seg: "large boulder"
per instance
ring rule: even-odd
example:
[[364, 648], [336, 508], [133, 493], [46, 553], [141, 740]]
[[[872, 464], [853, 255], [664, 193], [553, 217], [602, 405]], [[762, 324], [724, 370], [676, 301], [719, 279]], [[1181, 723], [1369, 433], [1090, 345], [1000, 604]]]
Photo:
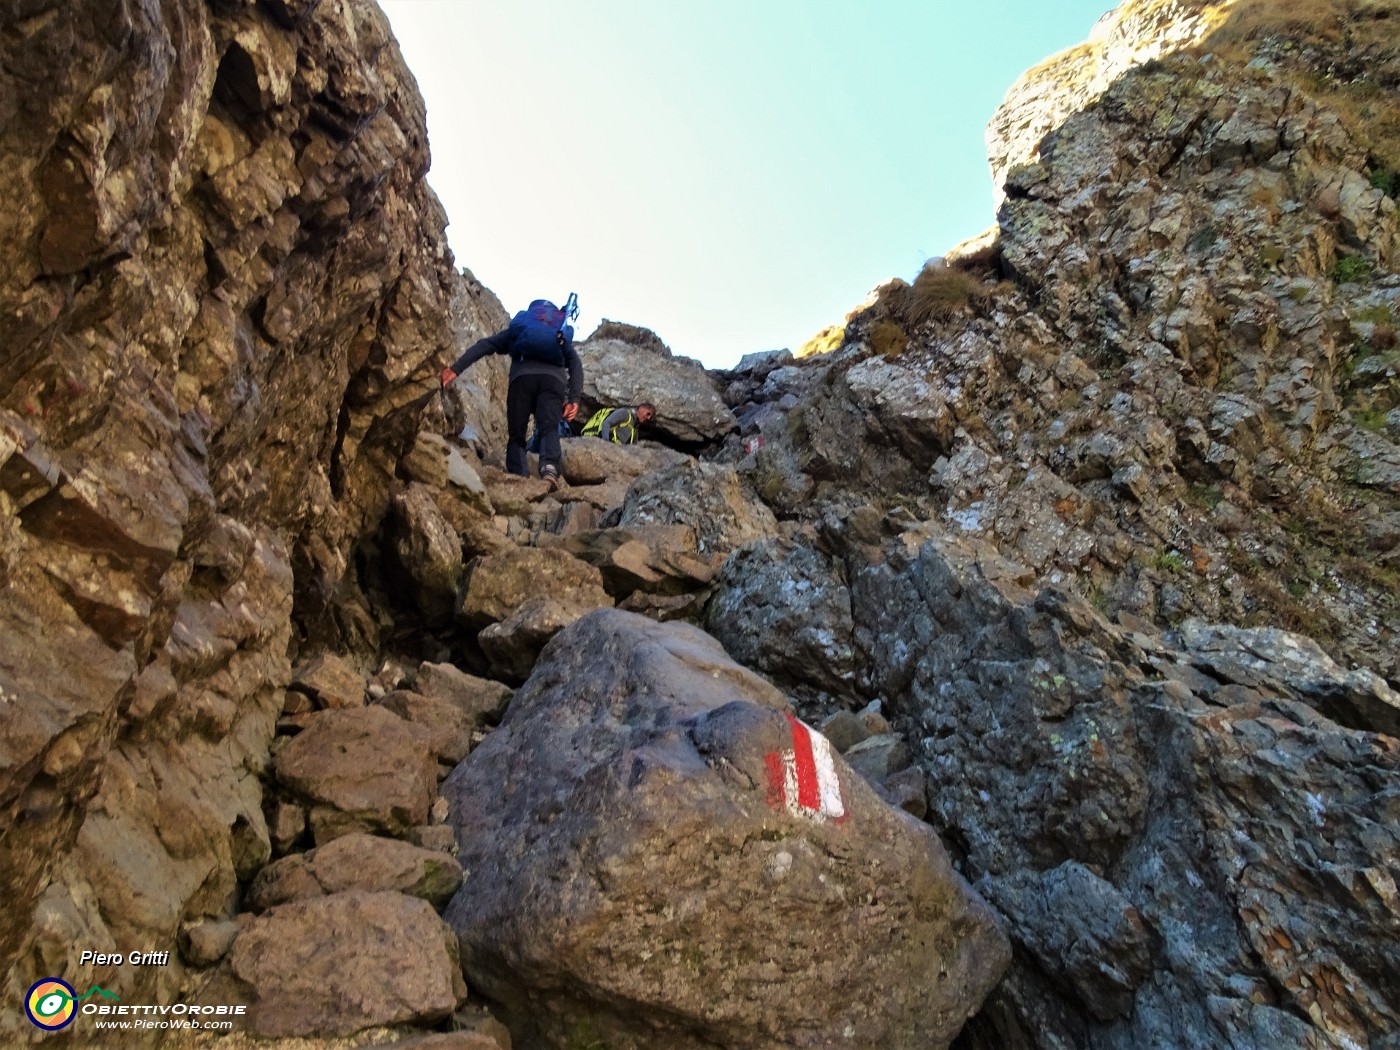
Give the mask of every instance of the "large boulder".
[[587, 530], [563, 537], [557, 542], [561, 548], [598, 568], [609, 593], [620, 599], [636, 591], [661, 595], [677, 595], [705, 588], [714, 577], [715, 571], [709, 560], [699, 555], [694, 530], [684, 525], [649, 525]]
[[484, 723], [492, 725], [498, 723], [512, 696], [512, 690], [501, 682], [472, 675], [451, 664], [425, 662], [418, 668], [413, 684], [413, 691], [428, 698], [442, 700], [454, 705], [472, 720], [473, 724]]
[[640, 477], [629, 489], [620, 516], [620, 524], [627, 526], [669, 524], [690, 525], [695, 531], [700, 554], [726, 553], [743, 544], [777, 534], [777, 520], [767, 507], [749, 494], [732, 466], [687, 460], [669, 469]]
[[313, 833], [318, 844], [353, 831], [381, 832], [397, 836], [426, 821], [436, 787], [436, 766], [430, 732], [377, 705], [373, 707], [323, 711], [312, 716], [304, 730], [285, 744], [276, 755], [274, 767], [277, 780], [296, 797], [310, 805]]
[[388, 1024], [431, 1024], [445, 1019], [465, 997], [453, 935], [426, 901], [398, 893], [352, 891], [280, 905], [248, 923], [236, 937], [223, 968], [203, 995], [209, 1001], [241, 1000], [247, 1004], [247, 1032], [259, 1037], [338, 1036]]
[[855, 643], [849, 591], [825, 558], [809, 547], [770, 539], [753, 543], [734, 552], [725, 562], [706, 612], [706, 626], [738, 661], [786, 684], [806, 686], [834, 694], [852, 693], [859, 664]]
[[657, 407], [657, 414], [647, 429], [681, 445], [693, 446], [718, 443], [739, 424], [716, 390], [708, 372], [695, 360], [675, 357], [655, 336], [643, 329], [620, 330], [624, 326], [613, 326], [613, 330], [603, 329], [578, 347], [584, 368], [584, 403], [586, 408], [636, 405], [648, 401]]
[[607, 610], [591, 613], [554, 640], [497, 730], [445, 782], [467, 880], [445, 913], [460, 939], [468, 980], [505, 1008], [516, 1039], [528, 1046], [562, 1048], [589, 1043], [624, 1048], [767, 1050], [795, 1046], [946, 1047], [1003, 972], [1009, 949], [990, 911], [953, 870], [932, 830], [886, 804], [832, 752], [823, 738], [786, 714], [783, 694], [728, 659], [719, 644], [698, 629]]
[[564, 477], [572, 485], [597, 485], [620, 479], [631, 480], [645, 473], [671, 466], [684, 458], [684, 454], [649, 442], [625, 445], [592, 437], [581, 437], [561, 442], [561, 469]]
[[425, 849], [407, 842], [353, 832], [303, 854], [286, 856], [262, 869], [249, 888], [247, 902], [253, 911], [262, 911], [287, 902], [353, 890], [375, 891], [391, 890], [423, 899], [436, 906], [444, 906], [462, 882], [462, 870], [456, 859], [440, 851]]
[[443, 515], [428, 488], [416, 482], [395, 497], [391, 506], [388, 549], [391, 578], [401, 586], [396, 587], [429, 622], [439, 623], [451, 618], [463, 569], [462, 544], [456, 531]]
[[458, 614], [468, 626], [479, 629], [507, 619], [530, 599], [543, 596], [571, 595], [570, 604], [594, 603], [592, 607], [612, 604], [603, 588], [601, 575], [596, 568], [559, 549], [511, 548], [499, 554], [475, 560], [472, 564]]
[[590, 610], [615, 604], [604, 588], [599, 570], [559, 549], [514, 548], [474, 562], [459, 612], [466, 624], [479, 628], [477, 640], [497, 676], [518, 682], [528, 675], [541, 649], [554, 635]]

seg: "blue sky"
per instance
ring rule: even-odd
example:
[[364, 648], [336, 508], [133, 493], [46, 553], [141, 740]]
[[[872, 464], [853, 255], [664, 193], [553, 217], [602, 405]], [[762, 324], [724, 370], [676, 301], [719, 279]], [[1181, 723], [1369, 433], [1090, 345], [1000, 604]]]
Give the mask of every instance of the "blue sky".
[[894, 275], [912, 279], [924, 261], [993, 224], [992, 186], [985, 155], [984, 126], [1017, 75], [1050, 55], [1084, 40], [1113, 0], [596, 0], [380, 0], [427, 102], [432, 166], [428, 177], [449, 215], [448, 238], [459, 265], [469, 268], [514, 312], [533, 298], [579, 293], [583, 335], [605, 317], [653, 328], [676, 352], [725, 368], [747, 352], [798, 345], [857, 305], [870, 289]]

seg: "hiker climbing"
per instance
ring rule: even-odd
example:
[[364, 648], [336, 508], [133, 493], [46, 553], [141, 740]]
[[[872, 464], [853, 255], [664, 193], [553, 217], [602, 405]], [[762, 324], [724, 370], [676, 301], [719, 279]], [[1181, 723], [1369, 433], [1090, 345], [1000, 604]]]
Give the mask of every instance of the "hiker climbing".
[[645, 401], [634, 408], [621, 407], [601, 409], [590, 417], [582, 432], [582, 436], [597, 436], [614, 443], [625, 444], [634, 444], [641, 426], [651, 421], [655, 416], [655, 407]]
[[581, 361], [573, 345], [573, 327], [569, 322], [578, 317], [577, 295], [571, 293], [563, 309], [544, 299], [534, 300], [527, 309], [517, 313], [505, 330], [477, 341], [451, 366], [440, 372], [441, 385], [448, 386], [467, 368], [489, 354], [508, 353], [512, 360], [507, 397], [507, 421], [508, 437], [506, 467], [510, 473], [528, 477], [527, 434], [532, 416], [540, 436], [539, 473], [554, 489], [560, 486], [560, 422], [574, 419], [582, 392], [583, 376]]

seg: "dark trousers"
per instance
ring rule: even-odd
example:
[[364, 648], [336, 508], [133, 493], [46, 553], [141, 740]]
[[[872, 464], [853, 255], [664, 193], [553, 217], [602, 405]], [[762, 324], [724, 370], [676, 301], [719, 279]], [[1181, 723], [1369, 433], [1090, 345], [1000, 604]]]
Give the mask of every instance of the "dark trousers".
[[508, 442], [506, 460], [507, 469], [512, 475], [529, 476], [526, 445], [530, 419], [533, 415], [540, 440], [539, 466], [542, 472], [548, 465], [558, 470], [560, 459], [559, 428], [566, 391], [565, 382], [559, 377], [540, 374], [526, 374], [510, 379], [507, 397]]

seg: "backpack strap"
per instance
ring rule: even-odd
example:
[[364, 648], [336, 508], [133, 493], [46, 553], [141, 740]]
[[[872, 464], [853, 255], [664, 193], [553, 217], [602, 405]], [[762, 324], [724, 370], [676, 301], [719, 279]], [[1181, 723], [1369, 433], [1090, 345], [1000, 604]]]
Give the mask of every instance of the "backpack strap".
[[590, 416], [582, 431], [580, 436], [601, 436], [602, 427], [607, 418], [615, 409], [606, 406]]

